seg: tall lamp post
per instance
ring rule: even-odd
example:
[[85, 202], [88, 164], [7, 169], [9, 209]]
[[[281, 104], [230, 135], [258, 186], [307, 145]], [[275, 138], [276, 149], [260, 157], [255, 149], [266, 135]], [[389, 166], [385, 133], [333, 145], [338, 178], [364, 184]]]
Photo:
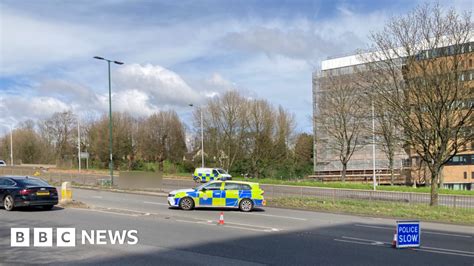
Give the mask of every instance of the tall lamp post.
[[372, 146], [373, 164], [373, 189], [375, 192], [376, 188], [376, 154], [375, 156], [376, 151], [375, 144], [376, 146], [375, 129], [375, 113], [374, 102], [372, 99], [371, 103], [372, 111], [372, 133], [373, 141]]
[[95, 59], [107, 61], [108, 65], [108, 74], [109, 94], [109, 167], [111, 180], [111, 184], [113, 187], [114, 183], [113, 170], [113, 163], [112, 146], [113, 142], [112, 129], [112, 112], [111, 91], [111, 75], [110, 66], [111, 62], [112, 62], [119, 65], [125, 64], [123, 62], [111, 60], [102, 57], [96, 56], [93, 58]]
[[[202, 109], [203, 108], [199, 107], [200, 113], [201, 132], [201, 150], [202, 168], [204, 168], [204, 149], [203, 128], [203, 116]], [[191, 107], [195, 106], [193, 104], [189, 104], [190, 108]]]

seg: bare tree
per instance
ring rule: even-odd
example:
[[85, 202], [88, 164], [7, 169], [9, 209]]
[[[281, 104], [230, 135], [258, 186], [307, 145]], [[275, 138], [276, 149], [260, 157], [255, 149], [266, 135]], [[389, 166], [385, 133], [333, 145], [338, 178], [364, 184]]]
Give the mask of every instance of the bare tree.
[[402, 144], [400, 136], [403, 133], [396, 121], [396, 113], [389, 108], [383, 104], [383, 101], [374, 100], [375, 118], [377, 122], [376, 134], [380, 137], [379, 145], [386, 156], [389, 164], [390, 178], [390, 184], [394, 186], [395, 178], [395, 171], [394, 167], [395, 155], [397, 151], [399, 151]]
[[455, 155], [466, 142], [474, 138], [472, 129], [474, 121], [472, 115], [474, 106], [472, 102], [474, 92], [464, 80], [465, 70], [462, 63], [467, 57], [466, 53], [472, 52], [472, 25], [470, 12], [460, 15], [452, 9], [445, 12], [437, 5], [426, 4], [417, 8], [406, 16], [391, 19], [382, 31], [371, 35], [375, 52], [368, 54], [368, 71], [373, 73], [372, 80], [382, 86], [376, 86], [374, 91], [384, 104], [396, 114], [394, 117], [397, 124], [403, 128], [403, 140], [410, 148], [410, 152], [418, 155], [430, 171], [431, 197], [430, 205], [438, 205], [438, 183], [442, 183], [440, 176], [444, 165]]
[[266, 100], [254, 100], [249, 103], [249, 113], [248, 117], [249, 131], [248, 137], [250, 142], [249, 149], [249, 156], [251, 164], [251, 170], [254, 177], [260, 177], [268, 168], [272, 162], [273, 137], [275, 128], [275, 113], [272, 106]]
[[[327, 137], [328, 147], [337, 153], [342, 166], [341, 181], [345, 181], [348, 163], [356, 150], [362, 147], [363, 143], [361, 140], [364, 128], [364, 107], [361, 103], [365, 102], [358, 86], [353, 81], [355, 75], [344, 75], [334, 76], [330, 74], [321, 81], [327, 89], [320, 94], [320, 111], [316, 119], [317, 126], [327, 133]], [[321, 138], [326, 136], [317, 136]]]
[[293, 114], [284, 109], [282, 106], [278, 106], [278, 109], [276, 113], [276, 128], [275, 145], [275, 149], [274, 147], [277, 162], [282, 162], [288, 159], [289, 154], [288, 153], [288, 148], [292, 143], [292, 138], [294, 137], [294, 133], [296, 126], [295, 118]]
[[53, 114], [52, 117], [39, 123], [40, 132], [44, 139], [48, 140], [47, 142], [51, 144], [55, 149], [56, 159], [63, 159], [67, 156], [72, 156], [74, 153], [74, 146], [75, 148], [73, 137], [76, 131], [76, 120], [75, 115], [70, 111], [65, 112], [58, 112]]
[[227, 169], [230, 169], [237, 159], [242, 157], [243, 153], [243, 146], [248, 126], [247, 121], [248, 110], [247, 109], [247, 100], [241, 96], [237, 91], [229, 91], [220, 97], [214, 98], [208, 102], [207, 112], [207, 120], [205, 124], [211, 129], [215, 129], [218, 133], [219, 143], [220, 148], [217, 152], [216, 156], [221, 157], [220, 153], [225, 153], [225, 157], [228, 158], [223, 166]]
[[164, 171], [164, 161], [169, 160], [174, 162], [181, 161], [186, 151], [186, 145], [185, 141], [184, 128], [175, 111], [163, 111], [153, 114], [142, 122], [139, 130], [137, 139], [138, 143], [138, 151], [146, 161], [158, 162], [160, 171]]

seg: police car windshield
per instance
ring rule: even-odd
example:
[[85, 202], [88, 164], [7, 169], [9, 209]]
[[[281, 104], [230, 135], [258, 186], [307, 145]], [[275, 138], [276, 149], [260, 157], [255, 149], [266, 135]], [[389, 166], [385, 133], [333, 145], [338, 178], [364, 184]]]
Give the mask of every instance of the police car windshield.
[[227, 174], [227, 172], [225, 170], [221, 169], [217, 169], [217, 171], [221, 174]]
[[194, 188], [196, 190], [201, 190], [202, 188], [207, 186], [211, 184], [212, 183], [206, 183], [204, 184], [203, 184]]

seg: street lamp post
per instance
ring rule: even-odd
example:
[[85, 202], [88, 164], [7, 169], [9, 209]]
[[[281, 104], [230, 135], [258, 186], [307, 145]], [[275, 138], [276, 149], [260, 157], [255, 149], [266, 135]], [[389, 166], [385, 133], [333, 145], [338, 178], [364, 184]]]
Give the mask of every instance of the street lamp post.
[[[203, 130], [203, 116], [202, 109], [200, 106], [199, 111], [200, 109], [200, 115], [201, 131], [201, 150], [202, 168], [204, 168], [204, 140], [203, 135], [204, 137]], [[193, 107], [193, 104], [189, 104], [189, 106]]]
[[376, 151], [375, 144], [376, 146], [375, 129], [375, 113], [374, 106], [374, 102], [372, 99], [372, 131], [373, 143], [372, 147], [373, 161], [373, 189], [375, 192], [376, 188], [376, 154], [375, 156]]
[[81, 170], [81, 155], [80, 138], [80, 123], [79, 114], [77, 117], [77, 128], [78, 136], [77, 140], [78, 150], [78, 171], [80, 174]]
[[111, 180], [111, 184], [113, 187], [114, 183], [113, 170], [113, 159], [112, 146], [113, 142], [112, 127], [112, 114], [111, 83], [111, 78], [110, 63], [112, 62], [116, 64], [121, 65], [123, 64], [123, 62], [106, 59], [102, 57], [96, 56], [93, 58], [95, 59], [107, 61], [108, 65], [108, 74], [109, 94], [109, 167]]

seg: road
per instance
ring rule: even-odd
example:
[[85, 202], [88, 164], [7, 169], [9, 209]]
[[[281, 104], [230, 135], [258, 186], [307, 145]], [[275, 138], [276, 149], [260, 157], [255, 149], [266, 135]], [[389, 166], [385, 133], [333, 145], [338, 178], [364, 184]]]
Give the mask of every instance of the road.
[[[145, 265], [256, 265], [260, 264], [291, 265], [474, 265], [474, 227], [431, 223], [422, 223], [422, 248], [397, 250], [390, 247], [395, 228], [395, 220], [326, 213], [270, 208], [266, 208], [250, 213], [228, 210], [202, 209], [187, 212], [168, 208], [165, 197], [148, 196], [100, 191], [74, 189], [74, 198], [90, 205], [91, 209], [56, 208], [51, 211], [25, 210], [9, 212], [0, 209], [0, 263], [10, 264], [41, 263], [120, 265], [130, 264]], [[138, 230], [139, 241], [138, 245], [82, 245], [79, 240], [76, 247], [10, 247], [10, 227], [73, 227], [77, 230]], [[224, 211], [225, 225], [217, 225], [220, 211]]]

